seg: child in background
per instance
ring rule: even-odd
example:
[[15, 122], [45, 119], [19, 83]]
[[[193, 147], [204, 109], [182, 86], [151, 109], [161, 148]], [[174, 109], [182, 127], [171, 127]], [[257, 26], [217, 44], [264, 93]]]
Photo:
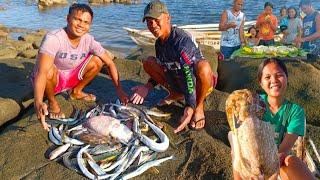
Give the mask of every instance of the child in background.
[[288, 26], [288, 18], [287, 13], [287, 9], [284, 5], [284, 7], [281, 7], [280, 11], [279, 24], [280, 28], [282, 26]]
[[275, 44], [274, 39], [274, 35], [277, 29], [278, 25], [278, 21], [277, 17], [273, 14], [273, 4], [269, 2], [266, 2], [264, 6], [264, 11], [259, 15], [257, 19], [256, 26], [259, 30], [259, 38], [261, 38], [259, 42], [259, 45], [272, 46]]
[[260, 39], [258, 37], [258, 32], [256, 28], [254, 27], [256, 26], [252, 26], [248, 29], [248, 33], [245, 34], [245, 43], [246, 45], [251, 47], [253, 46], [257, 46], [259, 43]]
[[[287, 35], [283, 37], [283, 43], [288, 45], [292, 45], [294, 40], [296, 37], [300, 37], [302, 33], [302, 22], [300, 18], [298, 16], [299, 13], [295, 7], [292, 6], [288, 8], [288, 24]], [[296, 44], [295, 43], [296, 47], [300, 47], [300, 44]]]

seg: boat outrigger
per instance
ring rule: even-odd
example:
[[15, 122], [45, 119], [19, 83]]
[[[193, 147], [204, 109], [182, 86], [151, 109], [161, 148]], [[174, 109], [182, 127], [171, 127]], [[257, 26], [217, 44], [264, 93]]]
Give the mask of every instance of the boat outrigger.
[[[219, 24], [198, 24], [194, 25], [190, 25], [176, 26], [190, 33], [199, 45], [200, 44], [210, 46], [218, 50], [220, 49], [220, 45], [221, 31], [219, 31]], [[147, 30], [141, 30], [125, 27], [123, 27], [128, 33], [131, 38], [137, 45], [144, 46], [150, 46], [154, 45], [155, 41], [155, 37], [146, 29]], [[255, 25], [256, 21], [247, 21], [249, 22], [245, 22], [244, 27], [245, 30], [254, 25]], [[280, 39], [276, 37], [276, 40]]]

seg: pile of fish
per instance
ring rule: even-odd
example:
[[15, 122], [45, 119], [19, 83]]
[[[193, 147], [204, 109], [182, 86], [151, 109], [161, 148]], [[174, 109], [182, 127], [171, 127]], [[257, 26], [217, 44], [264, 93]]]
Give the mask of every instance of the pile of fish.
[[[166, 151], [169, 146], [169, 140], [167, 136], [155, 123], [150, 116], [164, 117], [169, 115], [147, 110], [143, 110], [137, 107], [125, 106], [117, 103], [115, 104], [105, 104], [94, 108], [87, 113], [80, 115], [80, 111], [76, 111], [74, 118], [51, 120], [47, 120], [52, 126], [49, 132], [49, 138], [51, 142], [58, 146], [49, 155], [49, 159], [52, 160], [61, 157], [65, 166], [78, 172], [90, 179], [129, 179], [139, 175], [151, 167], [157, 166], [163, 162], [173, 158], [173, 156], [157, 159], [157, 153]], [[152, 132], [153, 131], [154, 136], [146, 136]]]
[[265, 104], [260, 99], [258, 95], [246, 89], [237, 90], [230, 94], [226, 102], [226, 110], [227, 118], [231, 131], [231, 137], [230, 139], [233, 151], [233, 167], [240, 175], [244, 179], [258, 179], [263, 176], [266, 179], [279, 171], [279, 159], [277, 153], [277, 149], [275, 141], [274, 142], [275, 133], [271, 124], [267, 122], [262, 121], [262, 117], [265, 110]]

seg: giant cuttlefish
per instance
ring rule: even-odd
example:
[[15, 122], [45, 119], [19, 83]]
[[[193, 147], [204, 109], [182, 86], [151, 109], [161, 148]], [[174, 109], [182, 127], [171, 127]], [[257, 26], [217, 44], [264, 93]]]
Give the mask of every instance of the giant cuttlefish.
[[230, 94], [226, 102], [226, 110], [227, 118], [232, 134], [231, 142], [233, 149], [233, 166], [236, 171], [240, 173], [240, 176], [244, 179], [257, 179], [262, 176], [268, 178], [279, 171], [279, 159], [277, 153], [277, 147], [274, 140], [275, 134], [274, 130], [271, 124], [261, 120], [265, 109], [265, 104], [260, 100], [258, 95], [246, 89], [241, 90], [237, 90]]

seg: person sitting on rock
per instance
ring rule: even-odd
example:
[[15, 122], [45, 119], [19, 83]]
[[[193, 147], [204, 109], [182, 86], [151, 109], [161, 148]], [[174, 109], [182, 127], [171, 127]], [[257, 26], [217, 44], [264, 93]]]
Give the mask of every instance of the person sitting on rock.
[[189, 33], [171, 25], [171, 17], [166, 6], [163, 2], [155, 0], [157, 1], [152, 1], [145, 7], [143, 21], [146, 21], [149, 30], [157, 39], [155, 45], [156, 57], [149, 57], [143, 61], [143, 69], [149, 74], [150, 78], [146, 84], [133, 87], [132, 89], [134, 92], [130, 99], [135, 104], [142, 104], [148, 94], [155, 86], [159, 84], [166, 88], [169, 92], [169, 95], [159, 102], [158, 105], [168, 105], [177, 100], [185, 99], [186, 104], [184, 109], [184, 113], [180, 120], [180, 124], [175, 130], [175, 134], [181, 131], [190, 123], [192, 129], [199, 129], [203, 128], [205, 124], [204, 105], [205, 98], [211, 93], [217, 82], [217, 74], [214, 73], [208, 61], [204, 59], [200, 50]]
[[[258, 67], [258, 80], [261, 87], [265, 92], [259, 96], [266, 106], [262, 119], [264, 122], [270, 122], [275, 131], [275, 135], [274, 139], [278, 149], [278, 154], [280, 162], [280, 172], [279, 172], [269, 179], [277, 179], [277, 175], [279, 174], [282, 179], [306, 179], [311, 180], [315, 179], [311, 172], [300, 158], [291, 154], [292, 149], [299, 136], [301, 137], [305, 135], [306, 123], [306, 119], [304, 110], [301, 106], [286, 99], [285, 96], [288, 84], [288, 71], [283, 61], [275, 58], [264, 60]], [[234, 179], [241, 179], [239, 172], [233, 170]], [[235, 159], [233, 146], [231, 143], [232, 151], [232, 158]], [[232, 134], [229, 133], [228, 137], [230, 142], [232, 142]]]
[[[45, 122], [45, 115], [49, 115], [49, 118], [56, 119], [65, 117], [55, 97], [56, 94], [65, 91], [70, 90], [70, 99], [81, 99], [87, 101], [96, 101], [96, 95], [83, 92], [83, 88], [99, 73], [103, 65], [106, 65], [109, 74], [116, 88], [117, 95], [123, 103], [127, 103], [129, 99], [123, 90], [120, 84], [118, 72], [115, 65], [107, 51], [88, 33], [92, 23], [93, 15], [92, 9], [87, 4], [74, 4], [69, 7], [69, 12], [67, 16], [67, 26], [63, 28], [47, 33], [42, 42], [37, 58], [37, 62], [32, 76], [32, 80], [34, 88], [34, 106], [36, 110], [37, 117], [41, 122], [44, 129], [48, 131], [50, 126]], [[45, 94], [48, 98], [49, 108], [43, 101]]]

